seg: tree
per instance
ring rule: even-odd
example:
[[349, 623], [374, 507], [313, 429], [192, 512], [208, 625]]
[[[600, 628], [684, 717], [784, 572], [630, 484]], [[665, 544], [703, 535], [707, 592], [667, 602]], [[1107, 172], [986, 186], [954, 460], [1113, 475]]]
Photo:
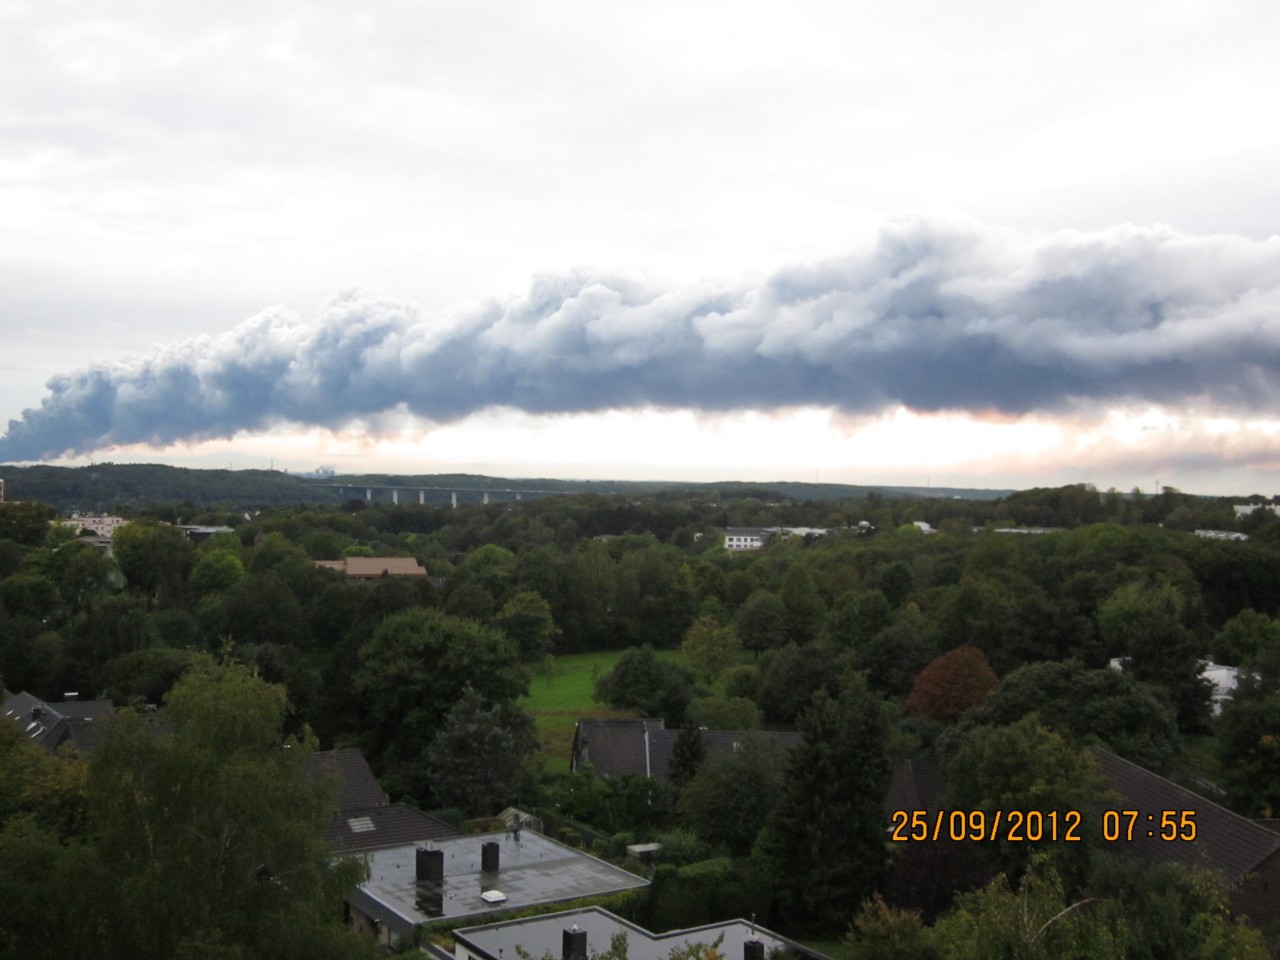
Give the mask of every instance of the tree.
[[844, 593], [836, 602], [827, 619], [826, 634], [836, 645], [846, 648], [858, 648], [866, 644], [878, 633], [889, 625], [891, 611], [889, 603], [883, 592], [878, 589]]
[[[950, 788], [949, 802], [952, 808], [982, 811], [990, 818], [998, 811], [1038, 811], [1047, 819], [1052, 811], [1063, 825], [1068, 811], [1091, 811], [1099, 798], [1101, 780], [1093, 757], [1055, 732], [1048, 731], [1031, 715], [1007, 726], [977, 726], [943, 747]], [[1036, 849], [1050, 850], [1059, 863], [1077, 870], [1086, 845], [1057, 841], [1046, 828], [1040, 841], [1011, 839], [1007, 831], [1002, 832], [996, 845], [1007, 868], [1020, 869]]]
[[550, 607], [546, 600], [535, 591], [525, 590], [515, 593], [506, 603], [492, 624], [510, 637], [525, 662], [535, 661], [552, 652], [560, 632], [554, 621]]
[[49, 521], [56, 515], [52, 508], [38, 501], [0, 501], [0, 539], [10, 540], [28, 546], [34, 546], [42, 543], [49, 528]]
[[129, 588], [164, 601], [180, 598], [194, 558], [194, 548], [178, 528], [133, 522], [118, 528], [112, 538], [113, 551]]
[[739, 647], [738, 638], [733, 628], [711, 617], [704, 616], [698, 618], [686, 632], [681, 649], [685, 662], [699, 678], [709, 685], [714, 683], [723, 671], [734, 662]]
[[761, 651], [782, 647], [787, 641], [787, 609], [773, 592], [765, 590], [757, 590], [750, 594], [739, 608], [734, 623], [743, 648], [755, 651], [758, 656]]
[[692, 696], [694, 677], [686, 667], [672, 661], [656, 659], [653, 648], [648, 645], [625, 652], [610, 672], [600, 677], [595, 683], [594, 700], [625, 709], [634, 709], [647, 717], [663, 717], [669, 726], [679, 726]]
[[851, 660], [848, 654], [843, 655], [828, 643], [818, 642], [801, 647], [791, 643], [778, 650], [770, 651], [761, 659], [756, 699], [765, 718], [770, 723], [789, 724], [795, 721], [817, 691], [824, 690], [833, 695], [838, 694], [842, 672]]
[[1179, 738], [1172, 708], [1128, 674], [1108, 668], [1089, 669], [1076, 662], [1044, 662], [1025, 665], [1010, 673], [982, 705], [970, 711], [964, 721], [964, 727], [1008, 725], [1034, 712], [1045, 727], [1078, 744], [1098, 743], [1125, 758], [1161, 774], [1170, 770], [1179, 748]]
[[818, 637], [827, 612], [812, 577], [804, 566], [795, 564], [786, 573], [778, 596], [787, 612], [787, 623], [788, 639], [795, 644], [804, 644]]
[[1199, 642], [1187, 623], [1194, 617], [1191, 606], [1175, 585], [1164, 582], [1155, 584], [1131, 583], [1118, 588], [1102, 605], [1098, 612], [1099, 632], [1116, 656], [1127, 656], [1125, 667], [1137, 680], [1157, 684], [1166, 690], [1177, 713], [1179, 728], [1183, 730], [1204, 729], [1208, 719], [1210, 684], [1200, 675]]
[[886, 856], [883, 830], [883, 802], [891, 779], [887, 751], [888, 727], [882, 703], [857, 675], [851, 675], [836, 700], [821, 691], [799, 721], [804, 742], [790, 752], [783, 794], [762, 843], [775, 875], [778, 910], [785, 921], [802, 928], [831, 930], [845, 925], [854, 906], [875, 891], [881, 882]]
[[1219, 756], [1223, 769], [1223, 779], [1231, 807], [1245, 816], [1269, 818], [1280, 816], [1280, 692], [1265, 692], [1245, 683], [1225, 704], [1217, 725]]
[[933, 661], [917, 676], [906, 702], [908, 713], [939, 723], [954, 724], [968, 710], [981, 704], [998, 685], [999, 681], [983, 653], [974, 646], [965, 645], [948, 652]]
[[431, 609], [415, 608], [387, 617], [359, 651], [359, 664], [353, 679], [356, 690], [363, 698], [370, 724], [366, 734], [371, 753], [393, 765], [402, 765], [410, 793], [421, 795], [426, 785], [421, 779], [423, 751], [443, 727], [446, 714], [469, 684], [489, 703], [506, 703], [528, 693], [528, 676], [511, 641], [502, 633]]
[[517, 801], [520, 783], [530, 758], [539, 745], [532, 717], [510, 703], [490, 704], [468, 684], [445, 718], [444, 727], [427, 750], [426, 761], [432, 795], [439, 806], [459, 809], [471, 816], [488, 816]]
[[674, 788], [680, 789], [693, 778], [706, 758], [707, 750], [705, 738], [699, 726], [689, 725], [682, 728], [672, 748], [672, 753], [668, 768], [668, 779]]
[[679, 816], [703, 842], [732, 856], [743, 857], [750, 853], [760, 831], [769, 821], [781, 795], [785, 760], [777, 744], [765, 737], [748, 737], [743, 740], [741, 750], [730, 754], [719, 753], [706, 758], [690, 781], [682, 789], [677, 806]]
[[88, 786], [94, 868], [87, 874], [94, 893], [84, 897], [81, 924], [98, 936], [92, 954], [103, 958], [210, 956], [245, 958], [367, 957], [371, 949], [340, 923], [342, 897], [361, 879], [362, 868], [355, 860], [333, 861], [321, 835], [329, 814], [328, 798], [305, 778], [300, 764], [307, 745], [284, 738], [285, 691], [261, 682], [242, 667], [205, 665], [188, 673], [172, 690], [163, 709], [170, 733], [155, 729], [143, 715], [124, 714], [108, 722], [103, 742], [91, 759]]

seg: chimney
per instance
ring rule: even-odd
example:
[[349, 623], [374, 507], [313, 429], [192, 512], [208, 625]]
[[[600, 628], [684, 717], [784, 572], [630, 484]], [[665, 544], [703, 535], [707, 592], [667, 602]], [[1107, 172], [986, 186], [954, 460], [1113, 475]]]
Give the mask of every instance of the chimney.
[[481, 869], [482, 873], [491, 874], [495, 874], [499, 872], [500, 845], [495, 841], [491, 841], [483, 843], [481, 853]]
[[44, 714], [43, 708], [39, 706], [34, 706], [31, 711], [31, 721], [37, 721], [41, 720]]
[[743, 954], [743, 960], [765, 960], [765, 948], [764, 944], [761, 940], [753, 938], [749, 938], [744, 941]]
[[562, 944], [562, 960], [587, 960], [587, 932], [578, 928], [576, 922], [572, 927], [563, 931]]
[[442, 884], [444, 880], [444, 851], [437, 849], [430, 849], [419, 847], [416, 851], [416, 881], [429, 883]]

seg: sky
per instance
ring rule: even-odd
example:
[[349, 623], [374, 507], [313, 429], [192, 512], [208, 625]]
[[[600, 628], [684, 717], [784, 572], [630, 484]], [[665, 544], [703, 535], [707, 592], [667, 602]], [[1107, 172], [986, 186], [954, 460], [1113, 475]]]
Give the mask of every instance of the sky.
[[164, 462], [185, 466], [591, 478], [788, 481], [1015, 488], [1078, 482], [1213, 494], [1276, 493], [1280, 453], [1280, 57], [1280, 5], [1250, 0], [830, 3], [435, 2], [162, 4], [153, 0], [0, 0], [0, 423], [0, 463]]

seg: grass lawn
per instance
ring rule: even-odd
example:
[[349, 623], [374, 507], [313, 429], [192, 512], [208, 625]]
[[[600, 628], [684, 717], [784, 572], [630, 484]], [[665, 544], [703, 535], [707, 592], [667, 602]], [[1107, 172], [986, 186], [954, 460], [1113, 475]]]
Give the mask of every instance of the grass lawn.
[[[544, 754], [544, 767], [549, 772], [567, 772], [576, 722], [581, 717], [630, 718], [637, 715], [632, 711], [618, 711], [592, 700], [595, 678], [610, 671], [626, 651], [616, 650], [555, 657], [553, 672], [533, 676], [529, 696], [519, 704], [535, 717]], [[664, 650], [654, 654], [661, 660], [680, 660], [680, 651]]]

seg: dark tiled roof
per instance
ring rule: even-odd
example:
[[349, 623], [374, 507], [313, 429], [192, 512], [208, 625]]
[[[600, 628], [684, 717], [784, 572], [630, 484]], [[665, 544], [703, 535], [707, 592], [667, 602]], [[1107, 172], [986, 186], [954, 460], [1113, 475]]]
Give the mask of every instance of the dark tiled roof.
[[936, 810], [938, 798], [944, 788], [944, 779], [940, 763], [934, 757], [901, 761], [895, 766], [885, 805], [886, 811], [907, 810]]
[[[1280, 850], [1280, 835], [1141, 767], [1098, 747], [1090, 747], [1098, 762], [1108, 788], [1119, 794], [1123, 802], [1119, 809], [1131, 809], [1140, 812], [1133, 841], [1116, 844], [1150, 863], [1177, 862], [1189, 867], [1205, 867], [1220, 871], [1232, 882], [1239, 880]], [[1159, 817], [1164, 810], [1195, 811], [1196, 840], [1167, 842], [1159, 839]], [[1148, 837], [1146, 831], [1154, 825], [1156, 836]], [[1146, 822], [1147, 814], [1155, 816], [1151, 825]]]
[[324, 839], [333, 852], [343, 854], [356, 853], [460, 836], [459, 832], [447, 823], [404, 804], [384, 805], [363, 809], [347, 809], [334, 816], [325, 828]]
[[[668, 730], [660, 719], [638, 720], [584, 719], [579, 721], [574, 744], [573, 769], [579, 769], [582, 763], [590, 762], [598, 775], [617, 777], [632, 775], [664, 778], [668, 775], [672, 753], [680, 734], [680, 730]], [[799, 745], [803, 739], [802, 734], [786, 732], [703, 730], [708, 753], [732, 753], [740, 750], [746, 741], [754, 737], [771, 739], [785, 751]]]
[[343, 748], [335, 750], [314, 752], [304, 760], [304, 770], [313, 783], [321, 783], [327, 786], [333, 785], [335, 789], [334, 809], [339, 812], [354, 809], [365, 809], [387, 805], [389, 801], [360, 750], [355, 748]]
[[[744, 731], [704, 730], [702, 732], [708, 755], [736, 753], [743, 749], [748, 740], [755, 738], [770, 740], [785, 752], [803, 743], [803, 735], [795, 732]], [[669, 775], [671, 758], [681, 731], [664, 729], [650, 732], [650, 749], [652, 776], [664, 778]]]
[[590, 762], [599, 776], [650, 775], [651, 761], [646, 748], [646, 730], [663, 730], [662, 719], [630, 720], [602, 719], [583, 719], [578, 722], [574, 745], [573, 769], [580, 769], [582, 764]]
[[0, 707], [0, 714], [18, 725], [29, 741], [52, 751], [69, 740], [80, 750], [92, 749], [99, 740], [98, 731], [91, 729], [94, 722], [111, 717], [115, 711], [111, 700], [67, 701], [51, 704], [25, 692], [9, 696]]

